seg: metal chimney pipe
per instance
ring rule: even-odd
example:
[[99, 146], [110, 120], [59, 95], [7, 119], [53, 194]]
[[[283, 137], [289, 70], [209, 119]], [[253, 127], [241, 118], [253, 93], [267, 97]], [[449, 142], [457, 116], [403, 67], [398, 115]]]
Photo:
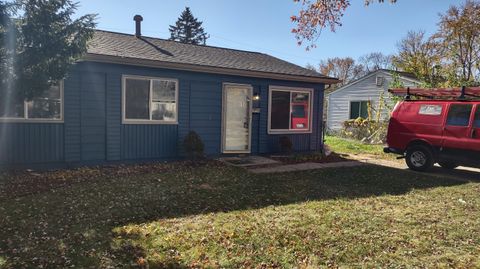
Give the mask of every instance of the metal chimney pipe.
[[141, 22], [143, 21], [143, 17], [140, 15], [135, 15], [133, 19], [135, 21], [135, 25], [136, 29], [135, 34], [136, 37], [141, 37]]

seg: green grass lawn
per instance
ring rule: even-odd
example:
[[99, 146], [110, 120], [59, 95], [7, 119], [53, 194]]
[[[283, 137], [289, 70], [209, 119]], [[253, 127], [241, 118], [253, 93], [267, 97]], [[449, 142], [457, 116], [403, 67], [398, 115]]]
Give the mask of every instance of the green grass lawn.
[[377, 156], [386, 159], [395, 159], [398, 155], [391, 154], [387, 154], [383, 152], [384, 145], [373, 145], [361, 143], [360, 141], [347, 139], [334, 136], [326, 136], [326, 141], [325, 142], [331, 149], [333, 151], [337, 153], [354, 154], [365, 154]]
[[210, 162], [205, 166], [191, 167], [179, 163], [113, 168], [103, 170], [85, 169], [36, 175], [0, 176], [0, 268], [66, 268], [117, 268], [121, 267], [154, 268], [188, 268], [193, 267], [260, 268], [376, 267], [405, 268], [412, 267], [431, 268], [448, 267], [469, 268], [480, 267], [480, 184], [476, 182], [461, 182], [383, 167], [369, 166], [276, 174], [251, 174], [241, 169]]

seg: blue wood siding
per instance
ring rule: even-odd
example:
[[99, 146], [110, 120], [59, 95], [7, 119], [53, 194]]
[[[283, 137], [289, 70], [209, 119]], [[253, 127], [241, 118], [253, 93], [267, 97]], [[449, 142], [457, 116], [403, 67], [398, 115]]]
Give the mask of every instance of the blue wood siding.
[[186, 80], [179, 80], [179, 100], [178, 123], [178, 145], [177, 152], [180, 156], [184, 156], [183, 146], [183, 140], [190, 130], [190, 98], [191, 90], [190, 92], [191, 86], [190, 81]]
[[0, 125], [0, 163], [8, 164], [27, 163], [38, 163], [59, 162], [63, 161], [64, 155], [64, 129], [63, 124], [53, 123], [5, 123]]
[[221, 148], [221, 132], [222, 110], [222, 84], [218, 82], [209, 82], [191, 81], [190, 125], [190, 129], [198, 133], [205, 145], [205, 153], [209, 155], [220, 154]]
[[81, 155], [82, 161], [102, 161], [106, 159], [106, 102], [105, 79], [105, 73], [82, 72], [81, 89]]
[[[206, 153], [211, 156], [221, 155], [222, 123], [222, 93], [223, 83], [235, 83], [252, 85], [254, 94], [260, 95], [260, 101], [254, 101], [253, 106], [260, 109], [260, 113], [253, 113], [252, 118], [251, 149], [253, 154], [275, 152], [279, 150], [279, 137], [284, 135], [271, 135], [267, 134], [268, 110], [268, 91], [270, 85], [314, 88], [314, 111], [311, 134], [288, 134], [296, 151], [312, 151], [320, 149], [322, 144], [321, 130], [322, 124], [323, 85], [317, 84], [209, 74], [121, 65], [82, 62], [75, 65], [64, 84], [64, 123], [57, 124], [33, 123], [0, 123], [0, 138], [4, 141], [0, 153], [0, 164], [10, 163], [25, 164], [43, 162], [73, 164], [101, 164], [109, 161], [165, 159], [174, 159], [182, 156], [182, 142], [187, 133], [192, 130], [199, 134], [204, 142]], [[178, 124], [122, 124], [122, 75], [134, 75], [154, 77], [174, 78], [179, 80]]]
[[122, 159], [122, 123], [121, 125], [122, 116], [121, 105], [122, 107], [121, 92], [121, 74], [117, 73], [108, 73], [106, 80], [106, 135], [107, 139], [106, 144], [106, 159], [110, 161], [117, 161]]
[[72, 163], [81, 161], [81, 104], [80, 100], [81, 92], [81, 72], [72, 72], [68, 78], [64, 81], [64, 117], [65, 139], [65, 162]]
[[177, 127], [176, 125], [152, 125], [154, 124], [144, 125], [130, 124], [128, 125], [123, 125], [122, 134], [123, 159], [128, 160], [166, 158], [174, 158], [177, 154], [177, 144], [178, 140]]

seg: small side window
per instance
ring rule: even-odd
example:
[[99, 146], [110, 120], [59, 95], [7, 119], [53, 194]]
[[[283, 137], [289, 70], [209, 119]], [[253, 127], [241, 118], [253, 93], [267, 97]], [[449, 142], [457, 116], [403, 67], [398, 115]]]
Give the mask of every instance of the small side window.
[[436, 116], [441, 115], [442, 111], [442, 106], [440, 105], [421, 105], [419, 110], [419, 114], [422, 115], [429, 115]]
[[447, 118], [447, 125], [454, 126], [468, 126], [471, 112], [472, 108], [472, 104], [454, 104], [450, 106], [450, 107]]
[[350, 104], [350, 119], [356, 119], [360, 117], [364, 119], [367, 119], [368, 117], [368, 102], [370, 101], [351, 101]]

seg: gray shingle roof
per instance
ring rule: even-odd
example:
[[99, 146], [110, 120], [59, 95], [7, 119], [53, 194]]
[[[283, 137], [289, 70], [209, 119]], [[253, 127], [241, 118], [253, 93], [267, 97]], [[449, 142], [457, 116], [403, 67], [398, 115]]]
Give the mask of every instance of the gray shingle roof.
[[415, 74], [408, 72], [392, 70], [393, 69], [380, 69], [380, 70], [391, 73], [397, 73], [399, 76], [407, 78], [414, 80], [418, 80], [418, 79], [415, 75]]
[[94, 55], [109, 56], [166, 63], [186, 65], [190, 65], [237, 70], [250, 71], [301, 77], [331, 80], [336, 80], [313, 71], [263, 53], [245, 51], [208, 46], [194, 45], [156, 38], [146, 37], [137, 38], [133, 35], [104, 31], [96, 30], [93, 39], [89, 42], [88, 55]]

